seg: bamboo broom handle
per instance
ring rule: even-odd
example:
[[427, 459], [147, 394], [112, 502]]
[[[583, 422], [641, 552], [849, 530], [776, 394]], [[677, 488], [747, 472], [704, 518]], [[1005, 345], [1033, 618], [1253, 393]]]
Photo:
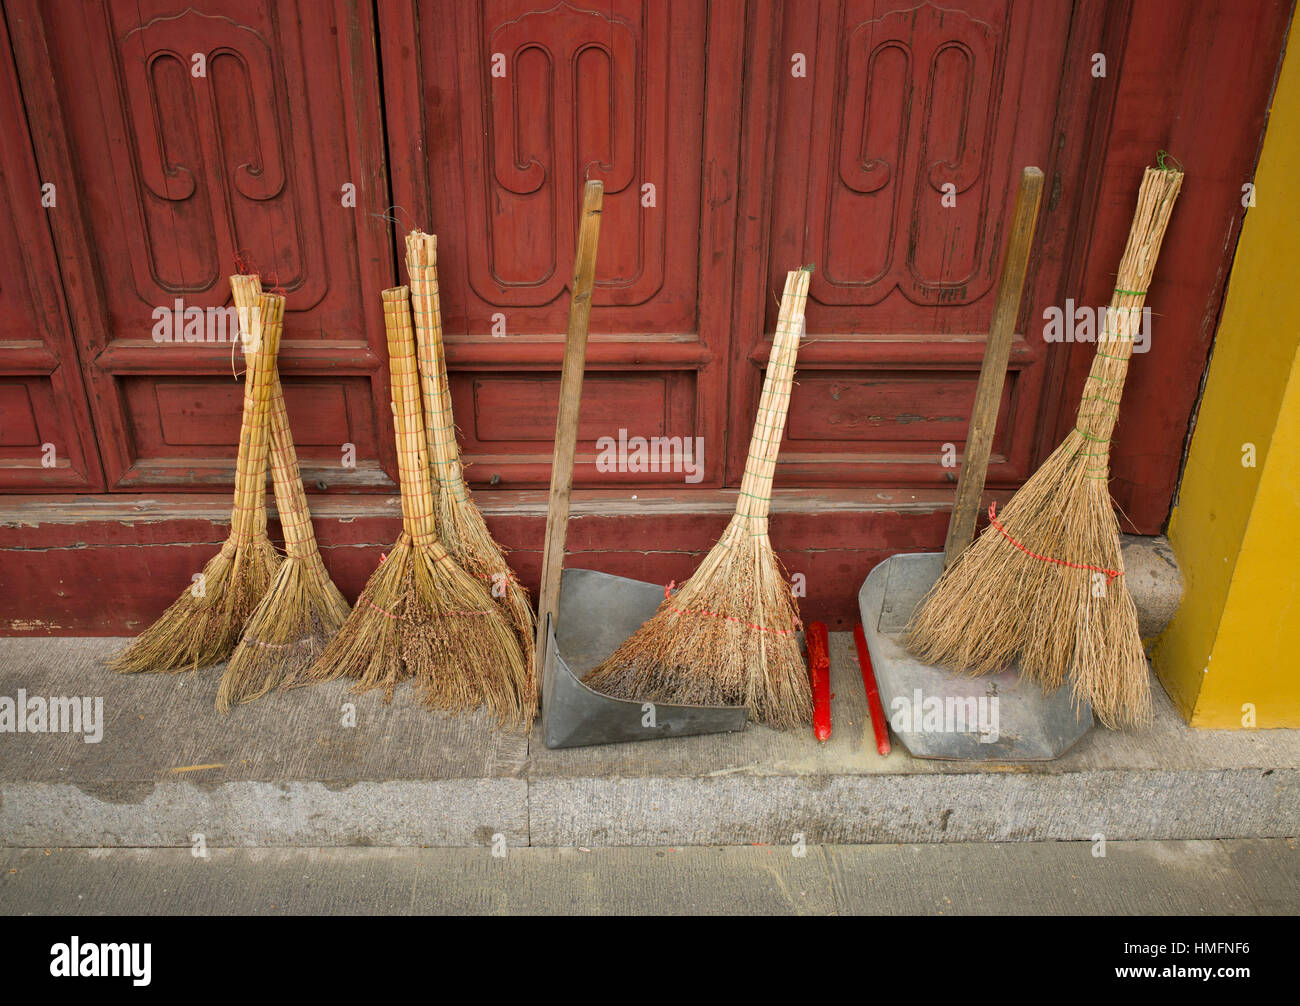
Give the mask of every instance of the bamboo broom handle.
[[973, 540], [985, 483], [992, 442], [1003, 389], [1016, 322], [1019, 314], [1028, 261], [1034, 238], [1043, 182], [1043, 173], [1038, 167], [1023, 168], [982, 364], [978, 380], [958, 483], [944, 550], [944, 567], [950, 566]]
[[748, 517], [755, 514], [756, 491], [760, 486], [759, 469], [765, 462], [765, 455], [770, 443], [768, 432], [772, 419], [772, 410], [779, 385], [775, 375], [784, 371], [790, 339], [790, 313], [792, 292], [796, 288], [797, 278], [792, 271], [787, 276], [779, 310], [777, 323], [761, 390], [738, 499], [737, 513]]
[[426, 421], [426, 437], [440, 491], [450, 491], [462, 502], [467, 499], [455, 430], [446, 364], [437, 273], [437, 236], [415, 231], [406, 236], [408, 274], [410, 283], [412, 309], [417, 341], [417, 356]]
[[751, 519], [753, 534], [766, 534], [771, 492], [777, 459], [787, 417], [796, 360], [802, 331], [811, 272], [806, 268], [788, 273], [748, 454], [736, 512]]
[[[788, 274], [754, 425], [738, 502], [738, 512], [757, 521], [764, 520], [770, 508], [771, 485], [783, 430], [792, 380], [801, 314], [796, 314], [796, 304], [801, 287], [801, 277], [794, 271]], [[759, 524], [759, 532], [766, 527]]]
[[[246, 379], [240, 447], [237, 462], [235, 495], [232, 516], [232, 532], [237, 544], [248, 544], [258, 532], [265, 534], [264, 516], [268, 442], [266, 425], [269, 396], [269, 375], [279, 343], [283, 313], [283, 298], [264, 294], [259, 296], [250, 322], [255, 349], [255, 362]], [[263, 514], [261, 521], [257, 516], [259, 509]]]
[[311, 559], [318, 553], [308, 505], [278, 373], [274, 375], [271, 389], [269, 422], [271, 438], [270, 462], [277, 508], [288, 556], [301, 559]]
[[1161, 246], [1183, 179], [1182, 171], [1160, 167], [1148, 167], [1144, 173], [1126, 247], [1119, 268], [1104, 331], [1098, 333], [1098, 343], [1079, 409], [1075, 428], [1088, 444], [1083, 451], [1095, 460], [1090, 467], [1090, 477], [1107, 479], [1110, 440], [1118, 417], [1120, 400], [1134, 344], [1134, 334], [1141, 321], [1142, 311]]
[[[390, 410], [393, 416], [394, 435], [399, 467], [399, 499], [402, 512], [404, 536], [410, 536], [414, 523], [413, 519], [415, 494], [414, 475], [408, 477], [406, 465], [410, 463], [405, 456], [405, 442], [403, 425], [399, 425], [397, 399], [397, 371], [393, 362], [394, 355], [393, 340], [401, 341], [404, 337], [401, 328], [401, 322], [397, 312], [402, 288], [393, 288], [381, 294], [384, 304], [384, 319], [387, 345], [390, 362]], [[399, 348], [396, 352], [399, 357], [403, 351]]]
[[[540, 663], [544, 656], [548, 620], [558, 615], [571, 495], [579, 415], [603, 195], [603, 183], [592, 179], [585, 184], [575, 260], [571, 301], [559, 396], [537, 622], [536, 660]], [[539, 665], [535, 676], [540, 687], [543, 675]]]
[[[287, 414], [277, 362], [272, 377], [269, 405], [269, 461], [277, 506], [288, 555], [301, 559], [313, 559], [318, 555], [307, 501]], [[261, 290], [260, 278], [249, 275], [230, 276], [233, 298], [242, 326], [251, 315], [251, 311]], [[245, 340], [246, 361], [250, 370], [254, 367], [255, 355], [249, 351], [249, 343]]]
[[428, 546], [436, 540], [436, 525], [433, 513], [434, 505], [428, 462], [408, 287], [402, 286], [382, 291], [387, 337], [395, 434], [405, 529], [417, 547]]
[[[248, 406], [247, 397], [251, 395], [256, 358], [260, 335], [260, 325], [255, 322], [257, 315], [257, 298], [262, 292], [260, 280], [257, 276], [238, 275], [230, 277], [232, 296], [236, 309], [242, 349], [246, 365], [245, 378], [245, 410]], [[264, 505], [260, 505], [254, 517], [259, 533], [265, 534], [266, 524], [266, 511]], [[241, 424], [241, 444], [243, 439], [243, 431], [245, 424]], [[232, 531], [236, 524], [232, 518]], [[237, 474], [237, 492], [239, 478]]]

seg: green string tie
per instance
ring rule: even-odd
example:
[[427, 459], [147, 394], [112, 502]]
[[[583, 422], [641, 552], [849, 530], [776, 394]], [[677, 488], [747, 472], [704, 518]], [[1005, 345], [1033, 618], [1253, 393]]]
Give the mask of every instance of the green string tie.
[[1077, 432], [1086, 439], [1096, 443], [1109, 443], [1110, 437], [1103, 438], [1094, 436], [1088, 433], [1076, 426], [1076, 432]]

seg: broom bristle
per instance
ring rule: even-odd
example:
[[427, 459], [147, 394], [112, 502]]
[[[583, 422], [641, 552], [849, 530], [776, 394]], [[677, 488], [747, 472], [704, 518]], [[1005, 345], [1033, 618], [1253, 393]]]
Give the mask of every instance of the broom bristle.
[[535, 615], [527, 592], [507, 564], [503, 550], [492, 537], [481, 513], [467, 493], [463, 499], [445, 489], [437, 494], [438, 523], [441, 540], [455, 562], [484, 585], [503, 610], [519, 641], [527, 671], [526, 680], [520, 684], [536, 693], [536, 684], [533, 670], [535, 645]]
[[747, 706], [753, 720], [777, 728], [790, 728], [809, 721], [812, 715], [811, 685], [796, 636], [799, 625], [797, 605], [767, 535], [773, 477], [786, 419], [811, 270], [807, 268], [788, 273], [739, 495], [736, 514], [713, 549], [675, 596], [666, 598], [656, 614], [583, 680], [592, 688], [620, 698], [687, 704]]
[[197, 583], [181, 595], [158, 620], [109, 665], [118, 672], [168, 671], [220, 662], [230, 657], [246, 624], [268, 588], [281, 560], [267, 539], [264, 503], [267, 456], [266, 417], [270, 382], [283, 319], [284, 297], [264, 294], [258, 299], [250, 330], [256, 338], [255, 366], [250, 368], [245, 386], [230, 535], [218, 555], [209, 561]]
[[400, 623], [404, 641], [404, 656], [423, 703], [433, 709], [456, 712], [483, 708], [505, 727], [527, 728], [536, 716], [537, 700], [530, 662], [525, 660], [514, 628], [483, 585], [439, 548], [418, 549], [414, 572], [415, 589], [410, 607]]
[[219, 553], [205, 565], [199, 581], [184, 590], [154, 624], [140, 634], [108, 665], [118, 673], [174, 672], [217, 664], [227, 659], [235, 648], [246, 623], [269, 586], [280, 559], [270, 542], [261, 534], [242, 548], [228, 539]]
[[219, 686], [217, 704], [219, 711], [228, 712], [234, 705], [254, 700], [293, 679], [313, 663], [346, 620], [350, 612], [349, 606], [319, 562], [291, 557], [281, 564], [264, 596], [248, 621], [243, 635], [230, 660]]
[[[1124, 571], [1117, 522], [1104, 481], [1088, 476], [1086, 440], [1075, 432], [1066, 439], [997, 516], [1003, 530], [990, 525], [922, 599], [910, 620], [904, 643], [912, 653], [929, 663], [983, 675], [1018, 660], [1021, 671], [1050, 692], [1069, 679], [1075, 703], [1086, 700], [1106, 726], [1148, 723], [1151, 699], [1146, 659], [1138, 633], [1136, 610], [1121, 577], [1110, 578], [1100, 570]], [[1094, 570], [1045, 561], [1038, 557], [1087, 556]]]
[[487, 586], [492, 597], [504, 608], [522, 649], [528, 677], [519, 684], [537, 691], [534, 672], [535, 616], [527, 593], [508, 566], [503, 548], [494, 540], [465, 483], [456, 437], [444, 350], [437, 270], [437, 236], [417, 230], [406, 234], [406, 262], [410, 279], [410, 298], [417, 339], [417, 356], [438, 533], [441, 542], [456, 563]]
[[809, 681], [796, 633], [800, 626], [795, 602], [777, 559], [765, 537], [753, 537], [748, 518], [736, 516], [695, 575], [605, 661], [583, 679], [588, 686], [614, 697], [677, 704], [747, 706], [754, 720], [779, 729], [794, 727], [811, 719], [812, 703]]
[[1049, 690], [1069, 680], [1076, 705], [1086, 701], [1108, 727], [1144, 724], [1152, 719], [1149, 672], [1139, 633], [1136, 609], [1125, 583], [1118, 522], [1109, 495], [1109, 450], [1142, 307], [1182, 178], [1182, 172], [1165, 167], [1145, 171], [1111, 303], [1085, 387], [1074, 429], [1007, 505], [1001, 516], [938, 580], [912, 614], [904, 640], [909, 650], [926, 661], [982, 674], [1019, 659], [1021, 670]]
[[452, 713], [484, 708], [504, 726], [526, 727], [536, 715], [535, 690], [523, 687], [529, 676], [514, 631], [484, 588], [437, 547], [414, 547], [405, 533], [370, 578], [350, 616], [316, 661], [293, 685], [345, 678], [354, 679], [358, 693], [381, 687], [388, 701], [399, 683], [414, 679], [421, 702], [430, 707]]
[[410, 536], [404, 533], [392, 549], [371, 575], [357, 602], [339, 630], [314, 663], [285, 684], [289, 687], [327, 681], [343, 677], [355, 680], [359, 691], [382, 686], [388, 701], [398, 683], [410, 676], [404, 671], [398, 627], [398, 620], [413, 591], [410, 571], [412, 551]]
[[399, 682], [414, 678], [422, 701], [433, 708], [458, 712], [484, 707], [504, 725], [526, 728], [535, 716], [536, 698], [515, 632], [484, 586], [455, 563], [437, 536], [407, 288], [399, 287], [383, 291], [405, 531], [397, 545], [371, 577], [346, 624], [306, 675], [312, 681], [344, 676], [355, 679], [357, 691], [383, 686], [388, 699]]

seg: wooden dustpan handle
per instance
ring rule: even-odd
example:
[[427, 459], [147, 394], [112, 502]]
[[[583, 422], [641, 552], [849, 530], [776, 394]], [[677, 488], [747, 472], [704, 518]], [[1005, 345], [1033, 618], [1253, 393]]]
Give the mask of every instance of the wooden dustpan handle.
[[1030, 166], [1023, 169], [1018, 191], [991, 322], [975, 397], [955, 499], [944, 550], [944, 568], [949, 567], [972, 542], [982, 497], [1015, 325], [1019, 312], [1029, 256], [1033, 243], [1044, 177], [1040, 168]]
[[541, 688], [548, 616], [557, 617], [565, 552], [578, 424], [603, 196], [603, 183], [592, 180], [585, 183], [574, 271], [571, 302], [560, 388], [538, 609], [535, 678]]

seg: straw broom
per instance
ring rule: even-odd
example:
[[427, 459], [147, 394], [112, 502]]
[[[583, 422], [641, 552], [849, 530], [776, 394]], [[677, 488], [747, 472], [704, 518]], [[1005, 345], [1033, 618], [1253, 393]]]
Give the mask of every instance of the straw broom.
[[[285, 540], [287, 558], [279, 567], [265, 595], [253, 613], [220, 681], [216, 708], [227, 713], [233, 705], [256, 699], [309, 667], [345, 621], [351, 609], [325, 569], [314, 534], [276, 363], [272, 356], [269, 420], [270, 464], [278, 512]], [[237, 275], [229, 277], [234, 300], [241, 322], [250, 315], [262, 288], [257, 276]]]
[[796, 603], [768, 537], [768, 516], [775, 465], [785, 424], [811, 270], [804, 269], [788, 273], [735, 516], [713, 549], [677, 594], [666, 598], [655, 615], [585, 679], [586, 685], [615, 697], [680, 704], [746, 705], [755, 720], [780, 729], [808, 722], [812, 714], [810, 682], [795, 634], [800, 626]]
[[168, 672], [220, 663], [230, 657], [248, 620], [268, 588], [280, 560], [266, 533], [265, 492], [267, 461], [267, 423], [273, 362], [278, 346], [284, 298], [262, 294], [250, 323], [255, 360], [246, 377], [230, 536], [190, 588], [186, 589], [152, 626], [136, 638], [109, 666], [122, 674], [147, 671]]
[[506, 562], [502, 547], [493, 539], [480, 512], [467, 491], [457, 442], [446, 366], [437, 275], [437, 237], [417, 230], [406, 235], [406, 258], [417, 343], [417, 359], [421, 382], [428, 452], [432, 465], [440, 540], [457, 564], [488, 586], [493, 597], [502, 605], [520, 640], [529, 676], [516, 686], [520, 689], [537, 689], [534, 671], [535, 621], [528, 594]]
[[486, 588], [454, 562], [437, 537], [407, 286], [383, 291], [404, 526], [402, 535], [369, 580], [346, 623], [305, 675], [305, 680], [322, 681], [342, 677], [354, 678], [358, 692], [382, 687], [388, 700], [399, 682], [413, 679], [426, 706], [456, 712], [483, 707], [503, 724], [526, 728], [536, 713], [536, 693], [517, 688], [528, 675], [517, 636]]
[[1076, 704], [1086, 700], [1103, 723], [1111, 727], [1149, 723], [1151, 711], [1150, 683], [1134, 604], [1124, 581], [1119, 526], [1108, 490], [1110, 441], [1144, 300], [1183, 174], [1166, 167], [1146, 169], [1107, 319], [1085, 387], [1075, 428], [999, 514], [990, 507], [991, 526], [941, 577], [913, 613], [906, 641], [910, 651], [929, 662], [986, 674], [1018, 658], [1022, 671], [1049, 690], [1069, 681]]

